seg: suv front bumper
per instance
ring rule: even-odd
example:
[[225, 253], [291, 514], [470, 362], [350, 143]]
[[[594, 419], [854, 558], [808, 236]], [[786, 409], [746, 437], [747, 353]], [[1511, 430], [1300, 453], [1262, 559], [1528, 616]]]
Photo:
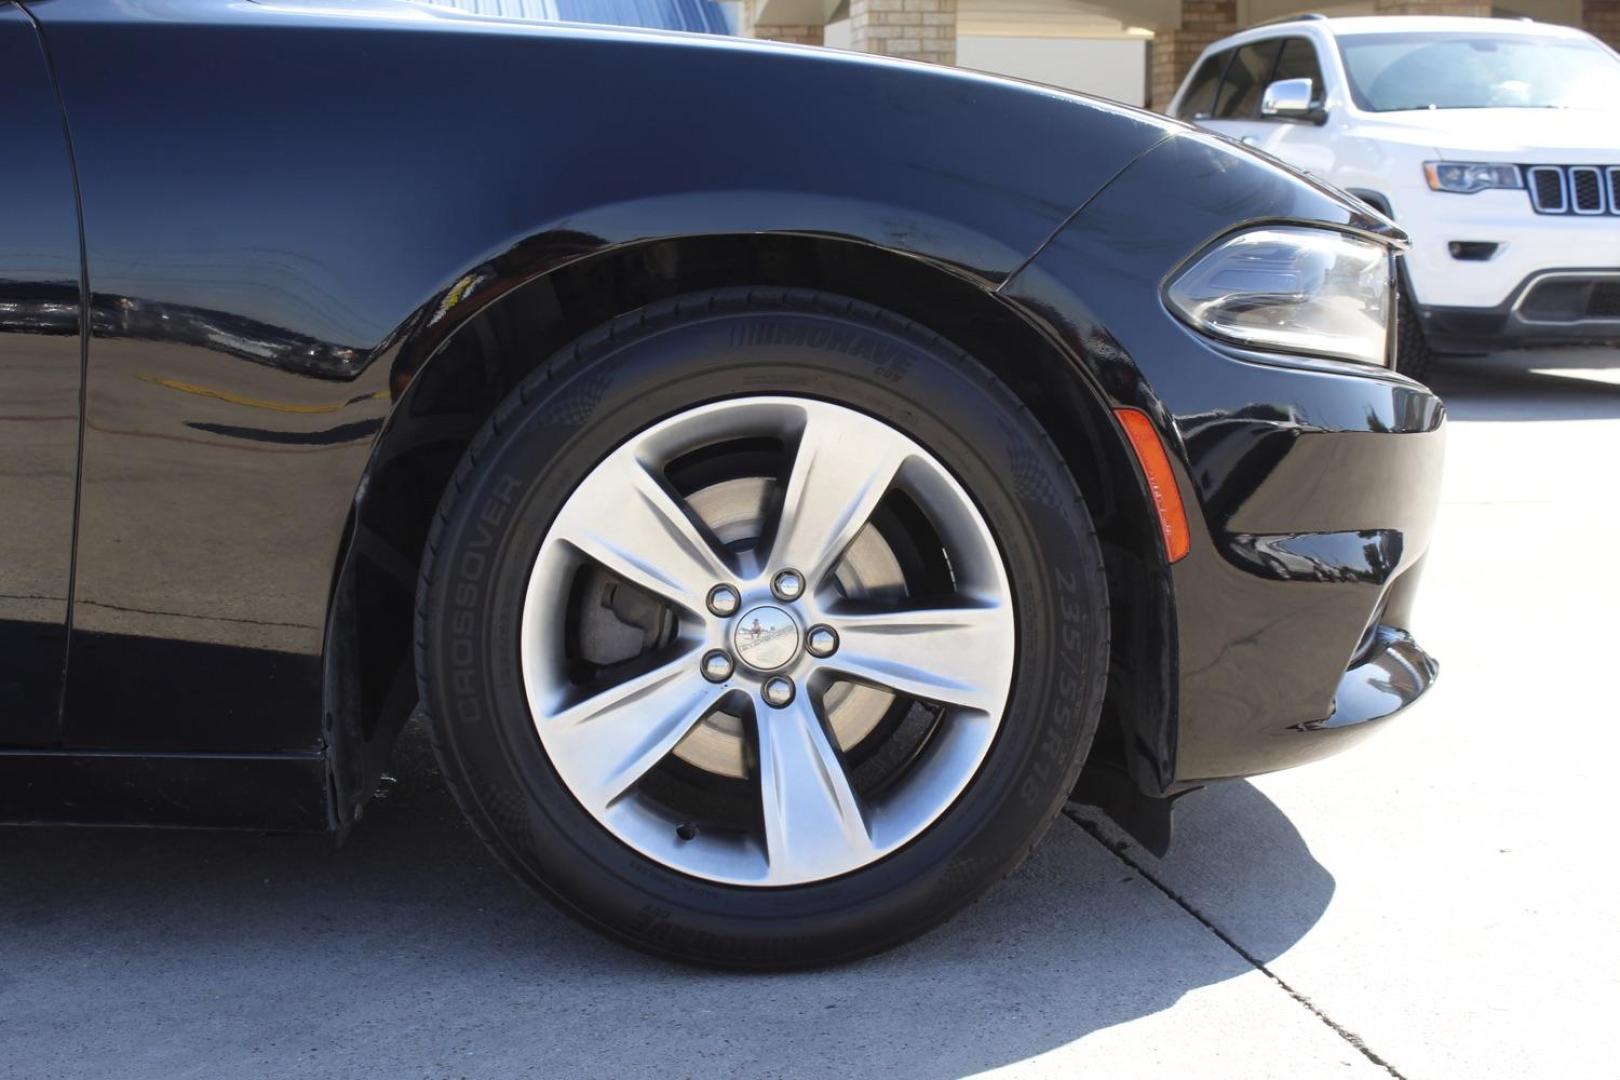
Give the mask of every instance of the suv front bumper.
[[[1392, 192], [1392, 212], [1411, 237], [1411, 246], [1403, 257], [1411, 297], [1419, 310], [1478, 315], [1482, 326], [1491, 315], [1497, 317], [1497, 327], [1504, 332], [1521, 332], [1512, 310], [1535, 282], [1548, 274], [1620, 272], [1620, 214], [1535, 214], [1524, 191], [1481, 191], [1475, 194], [1452, 194], [1411, 186]], [[1454, 256], [1451, 244], [1495, 244], [1487, 260]], [[1546, 336], [1533, 325], [1523, 325], [1524, 340]], [[1477, 340], [1477, 333], [1460, 335]]]
[[1540, 271], [1524, 279], [1504, 303], [1485, 308], [1415, 304], [1415, 309], [1431, 349], [1444, 353], [1465, 353], [1529, 347], [1577, 345], [1620, 345], [1620, 270], [1614, 269]]

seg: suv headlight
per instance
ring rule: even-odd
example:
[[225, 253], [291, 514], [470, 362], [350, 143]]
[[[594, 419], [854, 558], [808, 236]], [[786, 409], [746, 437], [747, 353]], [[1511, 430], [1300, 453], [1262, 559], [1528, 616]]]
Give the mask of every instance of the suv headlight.
[[1389, 326], [1393, 309], [1393, 252], [1385, 245], [1332, 230], [1306, 227], [1268, 226], [1237, 233], [1216, 244], [1170, 280], [1165, 295], [1171, 310], [1203, 333], [1250, 348], [1308, 354], [1379, 364], [1387, 362]]
[[1422, 166], [1429, 187], [1436, 191], [1470, 194], [1489, 189], [1522, 189], [1524, 184], [1518, 165], [1511, 164], [1446, 162], [1427, 161]]

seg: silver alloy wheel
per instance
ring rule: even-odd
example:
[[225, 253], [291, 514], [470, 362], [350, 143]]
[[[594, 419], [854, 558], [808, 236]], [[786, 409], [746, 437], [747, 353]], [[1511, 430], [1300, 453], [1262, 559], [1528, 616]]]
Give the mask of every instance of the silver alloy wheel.
[[[539, 548], [524, 600], [520, 647], [527, 697], [540, 742], [570, 793], [619, 840], [661, 864], [699, 878], [742, 885], [791, 886], [843, 875], [890, 854], [923, 832], [957, 800], [983, 762], [998, 730], [1010, 691], [1016, 644], [1011, 592], [999, 549], [971, 497], [927, 450], [885, 423], [849, 408], [811, 399], [751, 396], [692, 408], [632, 436], [592, 470], [567, 499]], [[754, 832], [701, 828], [640, 789], [650, 774], [691, 740], [725, 716], [752, 717], [747, 776], [761, 827]], [[596, 565], [663, 603], [671, 613], [669, 632], [614, 681], [577, 684], [570, 658], [569, 597], [581, 570]], [[665, 475], [672, 463], [695, 451], [760, 438], [774, 440], [792, 457], [779, 493], [765, 500], [775, 511], [747, 543], [725, 543]], [[913, 602], [885, 588], [858, 600], [847, 564], [859, 548], [873, 549], [873, 514], [891, 490], [902, 491], [921, 513], [949, 568], [952, 592]], [[905, 698], [935, 710], [938, 718], [901, 776], [864, 795], [846, 762], [851, 741], [870, 737], [872, 723], [843, 730], [829, 715], [861, 694], [882, 703]], [[716, 586], [734, 587], [741, 599], [730, 616], [715, 615], [711, 599]], [[830, 629], [833, 652], [817, 657], [804, 646], [810, 627]], [[718, 650], [735, 662], [729, 677], [713, 682], [708, 656]], [[788, 600], [779, 577], [790, 570], [802, 581], [802, 592]], [[775, 686], [783, 679], [795, 689], [787, 701]]]

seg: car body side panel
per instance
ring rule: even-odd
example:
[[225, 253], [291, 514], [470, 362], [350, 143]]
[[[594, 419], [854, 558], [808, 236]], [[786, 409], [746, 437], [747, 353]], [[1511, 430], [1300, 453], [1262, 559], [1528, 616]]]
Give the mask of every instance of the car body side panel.
[[35, 26], [19, 8], [0, 5], [0, 101], [6, 138], [0, 202], [0, 504], [6, 519], [0, 530], [0, 747], [52, 745], [56, 740], [66, 645], [78, 439], [81, 366], [81, 307], [79, 235], [68, 146], [46, 59]]
[[[1159, 790], [1204, 780], [1281, 768], [1324, 755], [1416, 697], [1433, 680], [1426, 656], [1405, 640], [1361, 640], [1370, 620], [1400, 620], [1427, 543], [1438, 492], [1444, 413], [1437, 397], [1412, 381], [1381, 369], [1330, 361], [1285, 361], [1218, 347], [1174, 318], [1161, 300], [1161, 284], [1191, 253], [1247, 222], [1314, 220], [1368, 233], [1389, 232], [1388, 222], [1363, 214], [1341, 197], [1211, 136], [1187, 133], [1152, 150], [1103, 191], [1001, 292], [1040, 318], [1090, 364], [1115, 404], [1143, 408], [1153, 417], [1172, 455], [1194, 536], [1192, 554], [1172, 567], [1178, 637], [1179, 705]], [[1145, 216], [1140, 208], [1176, 203], [1182, 213]], [[1408, 663], [1422, 669], [1392, 681], [1387, 672]]]
[[11, 824], [111, 824], [162, 827], [202, 827], [287, 832], [321, 832], [333, 828], [324, 755], [315, 752], [259, 754], [122, 753], [118, 752], [38, 750], [25, 752], [0, 750], [0, 822]]
[[82, 179], [93, 314], [72, 679], [65, 720], [68, 743], [84, 747], [241, 752], [319, 749], [325, 741], [321, 661], [334, 576], [363, 469], [399, 386], [392, 385], [499, 291], [613, 244], [700, 233], [816, 232], [901, 251], [993, 288], [1114, 174], [1171, 128], [1150, 116], [975, 76], [808, 50], [437, 15], [419, 8], [135, 0], [42, 0], [34, 6], [56, 58]]

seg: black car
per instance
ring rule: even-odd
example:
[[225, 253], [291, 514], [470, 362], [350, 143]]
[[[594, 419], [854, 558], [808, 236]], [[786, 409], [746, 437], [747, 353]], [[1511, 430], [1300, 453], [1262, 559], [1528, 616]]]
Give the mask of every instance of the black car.
[[1170, 799], [1203, 783], [1295, 765], [1347, 747], [1424, 693], [1436, 668], [1406, 629], [1438, 491], [1443, 407], [1393, 366], [1397, 230], [1358, 202], [1219, 139], [1144, 112], [978, 75], [820, 50], [455, 15], [408, 3], [206, 0], [31, 0], [0, 4], [0, 72], [8, 150], [0, 212], [0, 702], [0, 820], [340, 832], [356, 825], [406, 719], [419, 715], [466, 817], [504, 864], [574, 916], [632, 945], [701, 963], [759, 968], [829, 962], [886, 948], [938, 924], [1017, 866], [1068, 798], [1097, 803], [1156, 851], [1168, 842]]

